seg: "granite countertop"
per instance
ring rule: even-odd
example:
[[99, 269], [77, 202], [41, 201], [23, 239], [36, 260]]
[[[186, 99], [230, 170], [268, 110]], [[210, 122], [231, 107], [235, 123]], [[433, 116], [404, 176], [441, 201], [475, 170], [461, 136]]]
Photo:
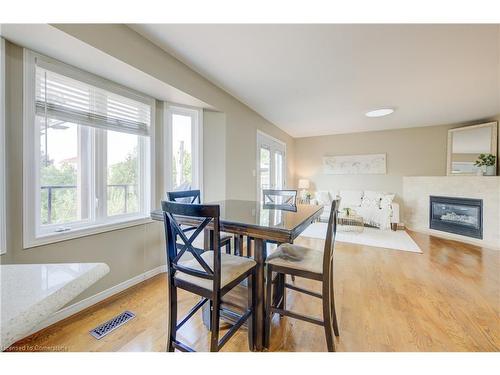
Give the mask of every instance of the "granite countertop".
[[13, 343], [29, 334], [36, 326], [63, 307], [81, 293], [108, 273], [110, 268], [104, 263], [63, 263], [61, 264], [28, 264], [0, 265], [0, 331], [1, 337], [0, 350], [5, 350]]

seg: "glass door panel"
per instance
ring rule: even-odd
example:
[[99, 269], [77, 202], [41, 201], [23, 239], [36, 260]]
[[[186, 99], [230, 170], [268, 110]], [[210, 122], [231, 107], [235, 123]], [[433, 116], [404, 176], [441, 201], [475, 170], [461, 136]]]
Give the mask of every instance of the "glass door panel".
[[274, 179], [274, 183], [275, 189], [281, 190], [284, 186], [283, 169], [284, 169], [283, 160], [283, 155], [281, 151], [275, 151], [274, 154], [274, 162], [275, 168]]
[[257, 174], [257, 196], [261, 200], [263, 199], [262, 190], [265, 189], [285, 189], [285, 144], [274, 138], [258, 131], [257, 139], [258, 159], [257, 163], [258, 167]]
[[259, 175], [260, 176], [259, 183], [260, 199], [262, 200], [263, 196], [262, 195], [262, 189], [271, 189], [271, 151], [267, 148], [261, 145], [260, 150]]

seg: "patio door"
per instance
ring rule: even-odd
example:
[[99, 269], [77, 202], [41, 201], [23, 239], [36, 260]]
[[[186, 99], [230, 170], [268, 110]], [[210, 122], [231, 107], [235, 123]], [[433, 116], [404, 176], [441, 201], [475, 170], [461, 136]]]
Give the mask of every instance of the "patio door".
[[259, 131], [257, 133], [257, 197], [262, 201], [262, 189], [281, 189], [285, 188], [286, 174], [286, 144], [277, 139]]

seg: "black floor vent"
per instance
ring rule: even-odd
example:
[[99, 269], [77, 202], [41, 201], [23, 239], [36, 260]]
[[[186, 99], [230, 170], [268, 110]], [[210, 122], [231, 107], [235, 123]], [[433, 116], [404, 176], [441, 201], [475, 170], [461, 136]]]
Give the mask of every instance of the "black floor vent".
[[90, 331], [90, 334], [97, 339], [101, 339], [102, 338], [114, 330], [118, 328], [124, 324], [128, 321], [135, 317], [135, 314], [129, 311], [124, 311], [124, 312], [104, 323]]

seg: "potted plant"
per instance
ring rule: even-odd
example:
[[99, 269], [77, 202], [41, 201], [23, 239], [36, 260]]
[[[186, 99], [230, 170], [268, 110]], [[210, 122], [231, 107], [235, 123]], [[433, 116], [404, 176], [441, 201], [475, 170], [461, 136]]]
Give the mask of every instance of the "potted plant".
[[485, 175], [490, 176], [494, 176], [495, 174], [495, 167], [496, 159], [495, 155], [488, 153], [481, 153], [475, 163], [475, 167], [476, 166], [482, 169]]

